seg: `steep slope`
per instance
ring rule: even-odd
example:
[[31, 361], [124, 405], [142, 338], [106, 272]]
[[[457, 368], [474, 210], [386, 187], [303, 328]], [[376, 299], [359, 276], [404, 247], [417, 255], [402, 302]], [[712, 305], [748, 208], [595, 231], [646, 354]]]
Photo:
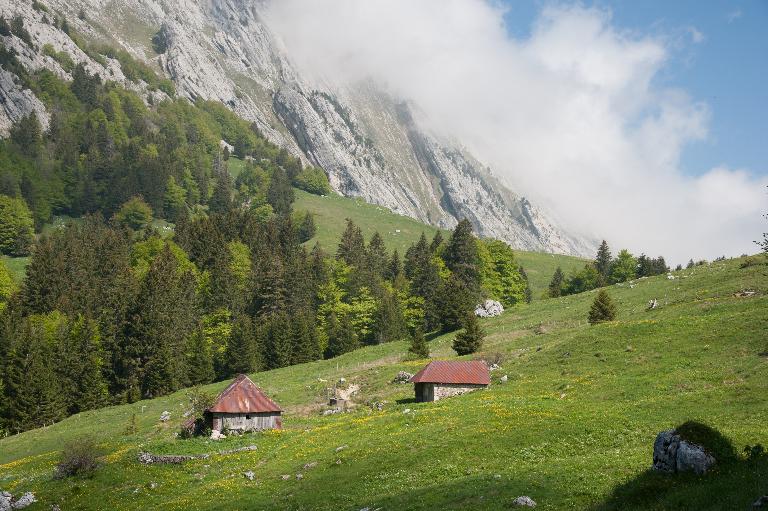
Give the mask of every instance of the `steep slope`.
[[[766, 443], [768, 375], [768, 282], [763, 265], [740, 268], [740, 259], [674, 272], [674, 281], [661, 276], [609, 288], [619, 310], [617, 322], [591, 327], [584, 321], [594, 292], [535, 303], [482, 323], [488, 332], [484, 353], [502, 361], [489, 390], [433, 403], [412, 403], [412, 386], [391, 383], [398, 370], [416, 371], [425, 361], [403, 361], [403, 342], [369, 347], [332, 359], [251, 375], [286, 411], [283, 431], [235, 437], [219, 442], [177, 439], [173, 436], [187, 406], [183, 391], [158, 399], [79, 414], [52, 426], [0, 440], [0, 487], [16, 494], [34, 490], [45, 510], [54, 502], [64, 509], [417, 509], [509, 509], [516, 495], [531, 495], [541, 509], [704, 510], [745, 509], [767, 489], [768, 456], [724, 466], [706, 477], [674, 478], [649, 474], [654, 434], [693, 417], [705, 421], [731, 438], [739, 451], [747, 444]], [[103, 465], [92, 479], [52, 480], [51, 473], [62, 444], [85, 434], [94, 436], [104, 450]], [[320, 417], [326, 386], [342, 377], [361, 386], [353, 413]], [[138, 451], [185, 454], [215, 452], [255, 444], [255, 451], [213, 456], [178, 466], [144, 466], [135, 461]], [[451, 334], [430, 341], [433, 357], [450, 358]], [[748, 299], [733, 295], [747, 286], [758, 293]], [[661, 307], [646, 312], [645, 302], [658, 297]], [[124, 431], [135, 413], [138, 432]], [[165, 409], [172, 414], [168, 424], [157, 420]], [[549, 333], [536, 335], [533, 328], [544, 323]], [[253, 482], [242, 476], [249, 469], [256, 473]], [[205, 387], [220, 392], [226, 382]], [[365, 404], [382, 401], [383, 411]], [[498, 382], [502, 373], [510, 376], [506, 384]]]
[[[106, 67], [87, 56], [50, 23], [54, 11], [62, 13], [80, 33], [124, 47], [135, 56], [153, 64], [176, 82], [178, 93], [192, 99], [198, 97], [220, 101], [251, 122], [272, 141], [326, 170], [334, 189], [345, 195], [354, 195], [441, 228], [451, 228], [459, 218], [470, 218], [479, 234], [503, 239], [520, 249], [584, 255], [593, 251], [589, 242], [567, 234], [551, 223], [539, 209], [495, 180], [488, 170], [455, 142], [438, 138], [414, 120], [412, 106], [388, 95], [370, 81], [343, 88], [308, 81], [297, 71], [262, 17], [264, 3], [244, 0], [208, 1], [174, 0], [47, 0], [51, 13], [34, 10], [26, 0], [7, 0], [6, 17], [21, 14], [37, 48], [29, 48], [14, 36], [3, 37], [3, 43], [26, 55], [24, 62], [34, 68], [41, 66], [54, 68], [62, 76], [68, 75], [54, 59], [39, 54], [43, 44], [49, 44], [57, 51], [66, 51], [76, 62], [88, 62], [89, 70], [111, 80], [126, 81], [115, 62], [108, 58]], [[0, 92], [6, 104], [0, 111], [0, 133], [6, 131], [11, 121], [33, 110], [46, 116], [37, 100], [0, 73]]]

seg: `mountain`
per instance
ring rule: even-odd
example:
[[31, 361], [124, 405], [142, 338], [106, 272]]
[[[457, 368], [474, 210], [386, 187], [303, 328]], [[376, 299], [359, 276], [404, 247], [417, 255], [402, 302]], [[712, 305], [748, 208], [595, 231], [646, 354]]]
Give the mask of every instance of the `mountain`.
[[[220, 101], [246, 120], [251, 121], [266, 138], [325, 170], [334, 189], [444, 229], [454, 226], [459, 218], [469, 218], [480, 235], [502, 239], [519, 249], [583, 255], [593, 253], [592, 242], [564, 232], [530, 201], [504, 187], [489, 170], [458, 143], [429, 132], [417, 118], [418, 107], [386, 93], [371, 80], [341, 88], [307, 79], [293, 64], [263, 16], [265, 2], [241, 0], [210, 1], [172, 0], [47, 0], [30, 4], [27, 0], [6, 0], [5, 17], [22, 16], [32, 46], [13, 34], [1, 37], [4, 45], [17, 51], [20, 63], [32, 70], [45, 66], [67, 80], [71, 78], [62, 63], [61, 51], [75, 63], [85, 63], [89, 71], [145, 94], [147, 101], [161, 101], [165, 94], [123, 70], [117, 59], [89, 56], [61, 28], [61, 18], [87, 39], [120, 47], [173, 80], [178, 95]], [[12, 122], [34, 110], [44, 122], [49, 115], [41, 101], [17, 83], [7, 69], [0, 70], [0, 134], [6, 134]]]

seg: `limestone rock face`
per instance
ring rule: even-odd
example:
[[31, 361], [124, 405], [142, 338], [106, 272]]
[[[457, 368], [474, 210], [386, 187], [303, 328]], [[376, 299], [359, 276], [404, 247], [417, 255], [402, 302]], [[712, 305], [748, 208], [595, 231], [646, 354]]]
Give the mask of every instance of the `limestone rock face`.
[[659, 433], [654, 443], [653, 466], [654, 470], [670, 473], [688, 472], [692, 471], [697, 474], [705, 474], [716, 462], [715, 458], [709, 454], [700, 446], [690, 443], [683, 439], [672, 430], [668, 430]]
[[[301, 75], [264, 16], [266, 0], [44, 0], [47, 6], [66, 15], [69, 25], [86, 37], [106, 38], [174, 80], [179, 96], [220, 101], [256, 126], [271, 141], [328, 173], [331, 186], [341, 194], [361, 197], [367, 201], [442, 228], [452, 228], [460, 218], [468, 218], [480, 235], [506, 240], [513, 248], [583, 255], [593, 253], [593, 242], [569, 235], [552, 223], [545, 214], [520, 194], [512, 192], [458, 142], [427, 129], [427, 120], [417, 117], [418, 107], [390, 94], [371, 80], [349, 85], [330, 84]], [[72, 77], [52, 58], [42, 54], [42, 45], [49, 44], [57, 51], [66, 51], [75, 63], [83, 63], [89, 71], [140, 93], [148, 103], [164, 99], [165, 94], [126, 79], [117, 60], [107, 58], [104, 65], [91, 59], [43, 13], [33, 10], [28, 0], [5, 0], [9, 16], [21, 15], [33, 39], [34, 49], [14, 36], [3, 37], [3, 44], [18, 51], [20, 62], [31, 71], [45, 67], [67, 80]], [[48, 116], [33, 94], [0, 73], [0, 135], [5, 135], [12, 122], [34, 110], [45, 125]], [[164, 43], [157, 54], [151, 42], [151, 34], [159, 34]], [[88, 15], [84, 21], [76, 16], [82, 8]]]
[[491, 317], [500, 316], [504, 311], [504, 307], [500, 302], [493, 300], [486, 300], [481, 304], [477, 305], [474, 312], [476, 316], [485, 318], [486, 317]]

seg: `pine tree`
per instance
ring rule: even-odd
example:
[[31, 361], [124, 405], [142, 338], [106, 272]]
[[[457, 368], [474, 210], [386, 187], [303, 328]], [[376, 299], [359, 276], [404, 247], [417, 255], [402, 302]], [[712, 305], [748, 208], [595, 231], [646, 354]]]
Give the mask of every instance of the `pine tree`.
[[308, 241], [314, 237], [316, 233], [316, 226], [314, 220], [314, 216], [308, 211], [304, 216], [301, 222], [298, 227], [297, 231], [298, 237], [300, 243], [304, 243]]
[[472, 224], [465, 219], [460, 221], [454, 230], [443, 253], [443, 258], [446, 265], [457, 278], [461, 280], [469, 291], [477, 297], [480, 291], [479, 254], [476, 240], [472, 232]]
[[694, 267], [695, 265], [695, 264], [693, 260], [694, 259], [690, 259], [686, 266], [686, 269], [690, 269]]
[[607, 283], [610, 272], [612, 257], [607, 242], [603, 240], [598, 250], [595, 260], [595, 266], [600, 277], [598, 287], [601, 287]]
[[207, 342], [205, 336], [201, 330], [196, 330], [189, 338], [187, 356], [187, 380], [192, 385], [203, 385], [214, 381], [215, 377], [213, 359], [210, 347]]
[[616, 308], [614, 304], [606, 290], [602, 289], [598, 293], [589, 311], [588, 320], [592, 325], [607, 321], [611, 321], [615, 319], [616, 315]]
[[411, 344], [408, 351], [419, 359], [429, 358], [430, 354], [429, 346], [425, 338], [423, 330], [421, 327], [417, 327], [414, 331], [411, 337]]
[[518, 270], [519, 274], [524, 286], [523, 293], [525, 303], [530, 304], [532, 301], [532, 291], [530, 286], [530, 282], [526, 272], [522, 265], [518, 265]]
[[292, 334], [292, 352], [291, 363], [296, 364], [314, 361], [321, 359], [321, 351], [315, 328], [313, 317], [307, 313], [299, 313], [293, 317], [291, 336]]
[[395, 282], [398, 276], [402, 274], [402, 264], [397, 250], [395, 250], [387, 266], [384, 276], [384, 278], [391, 282]]
[[463, 325], [463, 330], [458, 333], [453, 343], [453, 348], [459, 356], [477, 352], [482, 346], [482, 342], [485, 336], [485, 333], [480, 326], [477, 318], [472, 312], [464, 316]]
[[565, 277], [560, 266], [558, 266], [555, 271], [549, 285], [548, 289], [548, 293], [549, 297], [554, 298], [562, 296], [564, 284]]
[[267, 192], [267, 201], [272, 207], [275, 213], [279, 215], [288, 215], [291, 210], [291, 205], [294, 200], [294, 193], [288, 176], [283, 168], [277, 166], [272, 174]]
[[347, 219], [347, 224], [337, 249], [336, 258], [343, 261], [350, 266], [360, 267], [365, 257], [365, 242], [361, 230], [351, 219]]
[[335, 314], [331, 314], [327, 322], [328, 345], [325, 354], [325, 358], [332, 358], [354, 350], [359, 347], [359, 342], [357, 334], [349, 318], [345, 315], [338, 319]]
[[247, 374], [254, 371], [258, 368], [259, 356], [257, 349], [256, 333], [251, 318], [246, 315], [241, 315], [234, 322], [230, 336], [225, 351], [227, 376], [231, 376], [239, 374]]
[[231, 177], [224, 163], [224, 168], [222, 172], [218, 173], [216, 177], [216, 183], [213, 194], [209, 202], [209, 209], [212, 213], [225, 214], [232, 210], [234, 206], [233, 201], [233, 187]]
[[263, 343], [265, 364], [267, 368], [272, 369], [289, 366], [292, 356], [292, 347], [293, 343], [290, 318], [283, 312], [274, 312], [266, 319], [266, 324], [263, 333], [264, 338]]

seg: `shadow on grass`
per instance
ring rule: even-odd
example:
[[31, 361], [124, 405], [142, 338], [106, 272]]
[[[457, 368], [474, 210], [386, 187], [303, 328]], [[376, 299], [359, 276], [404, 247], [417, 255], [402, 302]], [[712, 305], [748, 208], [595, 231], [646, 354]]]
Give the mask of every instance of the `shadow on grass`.
[[768, 454], [752, 460], [737, 460], [716, 468], [713, 472], [702, 476], [691, 474], [663, 474], [649, 470], [628, 482], [617, 487], [606, 501], [595, 507], [593, 511], [636, 510], [750, 510], [753, 502], [760, 496], [768, 493]]
[[396, 402], [398, 404], [410, 404], [415, 403], [417, 402], [414, 396], [409, 398], [405, 398], [397, 399]]

